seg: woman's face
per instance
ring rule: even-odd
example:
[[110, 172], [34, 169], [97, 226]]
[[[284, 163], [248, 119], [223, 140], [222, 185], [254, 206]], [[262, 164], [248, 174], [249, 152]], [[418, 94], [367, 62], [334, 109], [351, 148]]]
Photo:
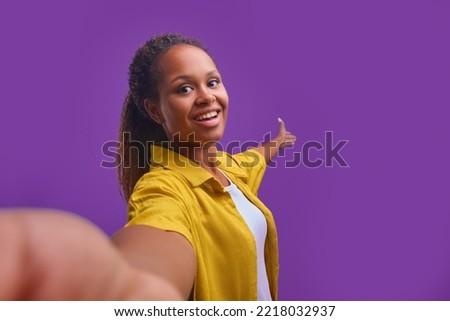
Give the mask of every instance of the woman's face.
[[160, 99], [158, 104], [153, 105], [152, 118], [158, 117], [170, 140], [191, 146], [198, 146], [207, 142], [217, 142], [223, 135], [227, 116], [228, 96], [217, 67], [208, 54], [201, 49], [191, 45], [179, 45], [170, 49], [161, 59], [159, 65], [162, 77], [159, 83], [159, 89]]

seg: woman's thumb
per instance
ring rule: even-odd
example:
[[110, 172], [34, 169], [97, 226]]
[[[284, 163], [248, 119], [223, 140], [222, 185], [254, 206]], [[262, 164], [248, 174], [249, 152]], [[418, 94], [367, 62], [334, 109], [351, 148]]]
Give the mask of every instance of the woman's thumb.
[[279, 128], [279, 134], [284, 134], [286, 131], [286, 129], [284, 121], [280, 118], [278, 118], [278, 122], [280, 127]]

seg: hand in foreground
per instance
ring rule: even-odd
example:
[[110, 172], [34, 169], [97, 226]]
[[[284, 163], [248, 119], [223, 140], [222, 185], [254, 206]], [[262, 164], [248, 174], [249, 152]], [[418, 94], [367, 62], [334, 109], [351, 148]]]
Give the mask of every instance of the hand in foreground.
[[0, 255], [2, 262], [0, 266], [0, 300], [182, 300], [182, 296], [176, 288], [164, 279], [153, 274], [131, 267], [105, 234], [92, 224], [81, 218], [64, 212], [50, 210], [16, 209], [0, 211]]

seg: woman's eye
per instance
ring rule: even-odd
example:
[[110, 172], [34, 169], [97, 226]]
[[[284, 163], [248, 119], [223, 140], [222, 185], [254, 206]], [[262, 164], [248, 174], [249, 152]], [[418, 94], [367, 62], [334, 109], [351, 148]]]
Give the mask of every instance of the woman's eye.
[[177, 93], [185, 94], [189, 93], [193, 90], [190, 86], [186, 85], [181, 87], [177, 90]]
[[210, 80], [208, 83], [208, 86], [211, 87], [216, 87], [219, 83], [219, 81], [215, 79], [212, 79], [214, 80]]

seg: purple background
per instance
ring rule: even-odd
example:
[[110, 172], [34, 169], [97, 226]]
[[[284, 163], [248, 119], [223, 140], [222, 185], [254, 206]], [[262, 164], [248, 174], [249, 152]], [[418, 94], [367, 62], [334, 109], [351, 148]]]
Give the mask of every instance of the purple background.
[[[281, 262], [280, 300], [450, 300], [450, 208], [449, 185], [450, 31], [450, 5], [448, 1], [328, 1], [156, 1], [83, 1], [68, 3], [57, 1], [3, 1], [0, 5], [1, 134], [0, 207], [15, 206], [53, 207], [72, 211], [86, 217], [110, 234], [125, 224], [126, 207], [118, 192], [115, 170], [101, 168], [103, 143], [116, 138], [120, 110], [127, 88], [127, 68], [136, 49], [151, 36], [167, 31], [178, 32], [201, 39], [211, 51], [221, 69], [230, 97], [230, 113], [225, 142], [235, 139], [261, 140], [265, 132], [277, 130], [277, 116], [282, 117], [298, 138], [295, 148], [287, 152], [287, 159], [308, 140], [324, 141], [324, 131], [334, 131], [335, 140], [349, 139], [341, 154], [351, 166], [311, 169], [301, 166], [285, 170], [279, 157], [277, 168], [268, 170], [260, 195], [276, 217], [279, 233]], [[323, 151], [314, 155], [323, 157]]]

